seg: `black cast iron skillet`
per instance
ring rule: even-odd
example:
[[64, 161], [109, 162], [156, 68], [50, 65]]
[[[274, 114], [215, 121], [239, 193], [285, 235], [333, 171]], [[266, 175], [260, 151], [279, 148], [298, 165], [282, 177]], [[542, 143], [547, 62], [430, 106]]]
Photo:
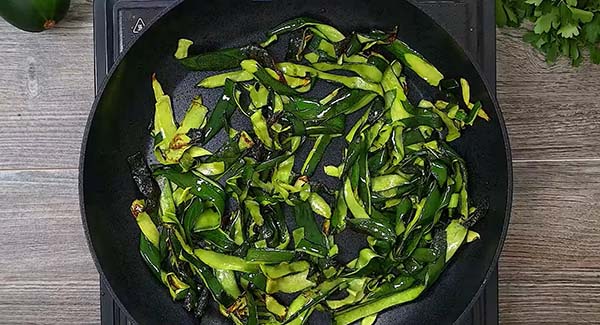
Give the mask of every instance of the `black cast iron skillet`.
[[[184, 311], [181, 304], [172, 302], [167, 290], [152, 275], [138, 254], [139, 230], [129, 212], [130, 202], [138, 196], [126, 162], [127, 156], [150, 146], [149, 126], [154, 110], [150, 76], [155, 71], [167, 93], [172, 95], [178, 120], [195, 94], [202, 93], [208, 107], [215, 105], [216, 93], [203, 92], [192, 86], [203, 77], [201, 73], [190, 73], [176, 63], [172, 57], [178, 37], [187, 37], [204, 46], [208, 50], [242, 45], [263, 39], [263, 33], [271, 27], [292, 17], [309, 16], [331, 23], [346, 32], [376, 28], [387, 30], [399, 25], [399, 37], [423, 54], [447, 76], [468, 78], [472, 87], [472, 97], [481, 100], [491, 120], [488, 124], [480, 120], [452, 145], [466, 160], [469, 170], [470, 195], [475, 204], [487, 210], [484, 217], [475, 228], [481, 235], [481, 239], [461, 249], [435, 285], [414, 302], [380, 313], [378, 324], [444, 324], [453, 322], [470, 306], [485, 283], [498, 258], [507, 227], [511, 203], [512, 177], [508, 139], [500, 111], [478, 69], [453, 38], [430, 18], [412, 5], [404, 1], [364, 0], [277, 0], [270, 2], [223, 0], [179, 1], [155, 21], [115, 65], [96, 100], [87, 127], [82, 150], [80, 178], [81, 209], [91, 251], [99, 271], [104, 276], [118, 301], [131, 317], [141, 324], [192, 324], [198, 321]], [[202, 320], [208, 324], [227, 323], [214, 309]], [[323, 323], [323, 315], [317, 314], [311, 323]], [[350, 239], [342, 243], [342, 249], [354, 246]], [[417, 89], [413, 93], [427, 97], [427, 92]]]

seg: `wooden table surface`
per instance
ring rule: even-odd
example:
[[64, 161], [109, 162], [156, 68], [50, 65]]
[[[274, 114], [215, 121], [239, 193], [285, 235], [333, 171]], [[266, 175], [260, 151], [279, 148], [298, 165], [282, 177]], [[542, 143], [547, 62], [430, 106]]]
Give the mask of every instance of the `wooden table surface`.
[[[77, 173], [80, 146], [85, 124], [94, 96], [94, 79], [91, 1], [73, 1], [69, 17], [54, 30], [40, 34], [24, 33], [0, 21], [0, 209], [3, 218], [0, 224], [0, 323], [82, 324], [99, 322], [99, 298], [98, 275], [90, 256], [83, 231], [78, 203]], [[549, 68], [538, 54], [521, 41], [521, 32], [517, 30], [499, 30], [497, 39], [498, 95], [509, 131], [514, 163], [514, 205], [508, 236], [500, 262], [500, 322], [505, 323], [575, 323], [600, 322], [600, 122], [600, 67], [587, 64], [574, 70], [564, 61]]]

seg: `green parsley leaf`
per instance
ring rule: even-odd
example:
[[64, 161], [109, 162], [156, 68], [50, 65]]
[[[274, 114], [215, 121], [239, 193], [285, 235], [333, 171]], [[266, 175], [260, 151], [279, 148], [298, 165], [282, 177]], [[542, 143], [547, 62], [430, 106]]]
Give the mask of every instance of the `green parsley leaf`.
[[502, 2], [501, 0], [495, 0], [495, 4], [496, 22], [497, 26], [502, 27], [506, 26], [507, 22], [507, 15], [505, 10], [505, 6]]
[[573, 7], [569, 7], [570, 10], [572, 14], [572, 18], [578, 20], [583, 23], [587, 23], [593, 20], [594, 15], [592, 12]]
[[586, 41], [590, 43], [595, 44], [600, 40], [600, 13], [594, 16], [596, 17], [589, 23], [584, 26], [583, 29], [585, 36]]
[[580, 56], [580, 52], [578, 46], [573, 42], [571, 42], [570, 46], [569, 57], [573, 60], [577, 60]]
[[569, 56], [570, 52], [570, 42], [566, 39], [561, 39], [560, 42], [560, 46], [561, 54], [564, 56]]
[[[558, 8], [560, 20], [560, 25], [567, 25], [571, 23], [572, 21], [572, 13], [568, 6], [564, 4], [561, 4]], [[558, 28], [560, 26], [558, 25], [553, 25], [554, 28]]]
[[589, 49], [590, 53], [590, 60], [595, 64], [600, 64], [600, 49], [598, 46], [594, 45], [590, 45]]
[[510, 7], [504, 6], [504, 11], [505, 11], [509, 21], [514, 24], [518, 23], [518, 18], [516, 15]]
[[536, 48], [546, 56], [546, 61], [550, 63], [554, 62], [561, 56], [569, 58], [573, 66], [581, 65], [589, 50], [589, 57], [592, 62], [600, 64], [600, 0], [496, 0], [498, 26], [520, 27], [523, 21], [531, 21], [534, 25], [524, 25], [530, 31], [523, 36], [523, 40]]
[[525, 3], [530, 4], [537, 6], [539, 6], [542, 2], [544, 0], [526, 0]]
[[564, 25], [559, 29], [557, 33], [563, 37], [566, 38], [572, 38], [575, 36], [579, 35], [579, 30], [577, 25], [575, 25], [568, 23], [570, 24]]
[[550, 43], [552, 44], [547, 44], [546, 51], [546, 60], [548, 63], [552, 63], [556, 62], [559, 53], [558, 44], [556, 43]]
[[[531, 44], [534, 45], [542, 38], [542, 35], [533, 33], [534, 32], [528, 32], [523, 36], [523, 40], [526, 42]], [[538, 45], [537, 47], [539, 47]]]
[[534, 32], [537, 34], [545, 33], [549, 32], [552, 26], [552, 23], [558, 19], [558, 16], [556, 15], [552, 12], [540, 16], [535, 23]]

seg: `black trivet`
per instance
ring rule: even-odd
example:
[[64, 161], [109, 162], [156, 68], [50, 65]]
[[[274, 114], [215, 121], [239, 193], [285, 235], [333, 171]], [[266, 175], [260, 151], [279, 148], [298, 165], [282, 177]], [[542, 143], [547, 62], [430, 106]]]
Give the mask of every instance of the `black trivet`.
[[[490, 0], [409, 0], [422, 9], [441, 25], [464, 47], [479, 64], [487, 81], [492, 88], [495, 96], [496, 78], [496, 59], [494, 2]], [[95, 0], [94, 5], [95, 82], [97, 90], [100, 83], [106, 76], [118, 55], [134, 41], [139, 33], [163, 10], [175, 0]], [[498, 323], [498, 287], [496, 270], [489, 279], [485, 289], [470, 311], [466, 312], [454, 323], [458, 325], [493, 325]], [[127, 318], [107, 289], [108, 285], [104, 279], [100, 279], [101, 323], [105, 325], [116, 325], [135, 324], [135, 322]], [[271, 1], [269, 0], [254, 0], [258, 1]]]

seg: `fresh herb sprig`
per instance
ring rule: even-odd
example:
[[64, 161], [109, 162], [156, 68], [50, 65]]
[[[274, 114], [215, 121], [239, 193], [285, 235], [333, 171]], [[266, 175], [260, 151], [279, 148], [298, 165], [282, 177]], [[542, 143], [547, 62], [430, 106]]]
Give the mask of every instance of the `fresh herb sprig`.
[[554, 63], [561, 56], [569, 58], [573, 66], [578, 66], [583, 62], [586, 52], [589, 52], [589, 59], [596, 64], [600, 64], [600, 0], [496, 0], [496, 22], [499, 27], [517, 27], [522, 26], [523, 22], [529, 21], [534, 24], [528, 24], [529, 31], [522, 38], [544, 54], [548, 63]]

